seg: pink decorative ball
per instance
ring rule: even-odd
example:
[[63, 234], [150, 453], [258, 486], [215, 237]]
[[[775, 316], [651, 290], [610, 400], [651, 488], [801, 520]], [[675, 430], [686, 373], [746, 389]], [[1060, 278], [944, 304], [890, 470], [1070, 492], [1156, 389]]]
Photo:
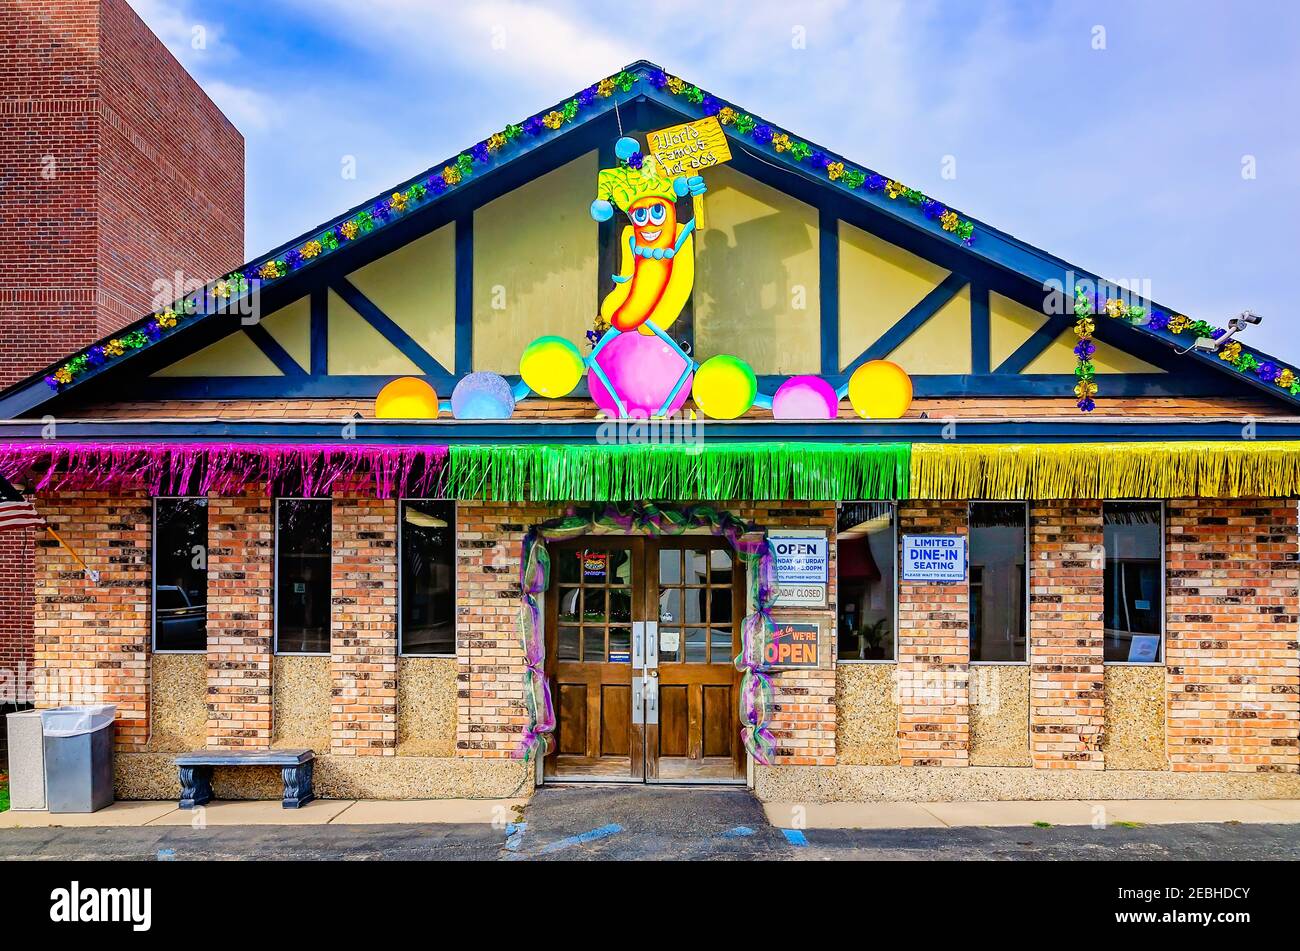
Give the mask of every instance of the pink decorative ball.
[[837, 417], [839, 399], [834, 388], [822, 378], [811, 375], [791, 377], [779, 387], [773, 398], [772, 411], [774, 417], [780, 419], [833, 419]]
[[[622, 333], [610, 341], [595, 359], [623, 401], [627, 417], [648, 417], [658, 413], [687, 365], [683, 357], [657, 336], [630, 331]], [[588, 385], [593, 399], [601, 409], [613, 417], [619, 415], [613, 395], [592, 369], [588, 370]], [[669, 408], [669, 412], [679, 411], [691, 393], [692, 378], [689, 374]]]

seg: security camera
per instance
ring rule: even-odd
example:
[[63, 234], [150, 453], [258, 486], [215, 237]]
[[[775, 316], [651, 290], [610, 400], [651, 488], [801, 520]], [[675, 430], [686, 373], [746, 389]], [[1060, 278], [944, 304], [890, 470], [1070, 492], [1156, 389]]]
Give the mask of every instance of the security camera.
[[1237, 316], [1229, 320], [1225, 332], [1216, 338], [1208, 337], [1198, 337], [1192, 348], [1206, 352], [1216, 352], [1220, 347], [1228, 342], [1248, 325], [1261, 323], [1263, 318], [1247, 309]]

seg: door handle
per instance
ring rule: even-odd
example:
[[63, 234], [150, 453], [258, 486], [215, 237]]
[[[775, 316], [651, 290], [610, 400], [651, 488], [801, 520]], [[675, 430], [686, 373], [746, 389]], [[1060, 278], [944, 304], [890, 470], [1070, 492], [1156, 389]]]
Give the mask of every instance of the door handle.
[[645, 621], [633, 622], [633, 636], [632, 665], [634, 669], [642, 669], [645, 665]]
[[646, 633], [644, 666], [648, 670], [657, 669], [659, 665], [658, 642], [659, 629], [657, 621], [644, 621]]
[[[658, 679], [647, 678], [644, 682], [645, 714], [645, 724], [659, 724], [658, 700]], [[657, 677], [657, 674], [652, 674], [652, 677]]]
[[632, 725], [643, 725], [646, 721], [644, 702], [645, 698], [644, 679], [640, 677], [632, 677]]

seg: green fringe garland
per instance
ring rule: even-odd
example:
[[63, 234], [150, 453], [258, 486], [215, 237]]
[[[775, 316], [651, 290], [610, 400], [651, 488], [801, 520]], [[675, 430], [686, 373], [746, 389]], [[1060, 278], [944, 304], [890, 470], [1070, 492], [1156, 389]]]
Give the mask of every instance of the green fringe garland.
[[922, 499], [1005, 499], [1210, 498], [1293, 497], [1300, 494], [1300, 457], [1295, 443], [1244, 441], [1237, 443], [1208, 442], [988, 445], [916, 444], [912, 450], [910, 497]]
[[695, 501], [758, 500], [884, 500], [908, 497], [911, 445], [903, 443], [878, 445], [761, 444], [717, 446], [647, 445], [451, 446], [444, 478], [444, 492], [450, 498], [501, 501], [617, 501], [686, 500]]

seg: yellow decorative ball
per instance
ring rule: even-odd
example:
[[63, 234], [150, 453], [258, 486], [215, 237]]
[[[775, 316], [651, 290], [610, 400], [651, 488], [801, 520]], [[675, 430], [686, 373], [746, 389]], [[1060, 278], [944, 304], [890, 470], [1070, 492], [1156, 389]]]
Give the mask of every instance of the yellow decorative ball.
[[693, 398], [702, 412], [713, 419], [735, 419], [748, 411], [753, 404], [757, 394], [757, 381], [754, 373], [747, 363], [732, 355], [717, 355], [705, 361], [695, 374], [692, 392]]
[[882, 359], [865, 363], [852, 374], [849, 382], [848, 397], [859, 418], [892, 419], [901, 418], [909, 407], [913, 397], [913, 386], [909, 375], [897, 364]]
[[520, 359], [520, 373], [525, 383], [535, 392], [547, 398], [556, 398], [568, 395], [580, 382], [585, 371], [584, 360], [577, 346], [562, 337], [554, 336], [543, 336], [533, 341], [525, 350]]
[[404, 377], [392, 381], [384, 387], [377, 396], [375, 402], [375, 417], [381, 419], [436, 419], [439, 414], [439, 400], [436, 392], [430, 384], [420, 378]]

